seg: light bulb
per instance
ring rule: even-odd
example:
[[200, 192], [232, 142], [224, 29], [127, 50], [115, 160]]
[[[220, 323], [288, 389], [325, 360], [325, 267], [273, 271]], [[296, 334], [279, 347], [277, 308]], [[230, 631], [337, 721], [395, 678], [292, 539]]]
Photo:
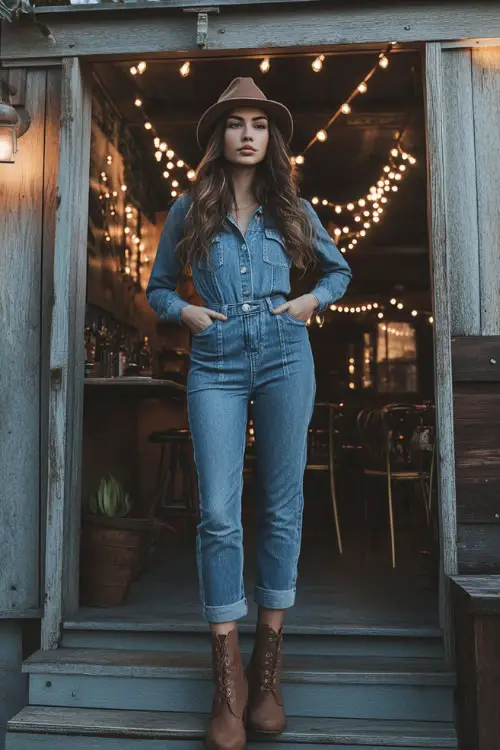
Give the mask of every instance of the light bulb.
[[158, 151], [155, 152], [155, 158], [158, 160], [156, 161], [161, 161], [162, 157], [162, 152], [158, 150]]
[[312, 69], [315, 71], [313, 72], [317, 72], [321, 71], [325, 57], [326, 56], [322, 55], [319, 56], [313, 60], [312, 65]]
[[403, 309], [403, 303], [399, 302], [397, 305], [398, 310], [399, 309]]
[[172, 161], [168, 161], [166, 167], [167, 165], [167, 169], [172, 170], [174, 167], [174, 165]]
[[364, 229], [360, 231], [360, 235], [361, 237], [365, 237], [366, 236], [366, 232]]
[[395, 298], [391, 298], [390, 302], [391, 303], [389, 304], [396, 305], [397, 301]]
[[155, 137], [153, 142], [155, 147], [158, 148], [159, 148], [160, 144], [160, 139], [157, 137]]
[[329, 205], [328, 204], [328, 200], [327, 199], [323, 199], [322, 201], [322, 205], [325, 206]]
[[337, 237], [338, 236], [342, 233], [340, 229], [340, 228], [336, 227], [338, 228], [335, 228], [334, 233]]
[[365, 210], [363, 213], [363, 214], [365, 217], [369, 217], [370, 216], [370, 212], [369, 210]]
[[170, 174], [166, 169], [163, 173], [163, 176], [166, 180], [170, 175]]
[[431, 315], [428, 320], [430, 321], [428, 322], [432, 324], [434, 321], [434, 319]]
[[408, 157], [410, 164], [414, 165], [416, 163], [416, 159], [414, 157], [410, 156]]
[[358, 204], [360, 207], [364, 207], [366, 204], [366, 203], [365, 199], [361, 198], [363, 199], [359, 199]]
[[364, 224], [363, 225], [365, 229], [369, 229], [371, 225], [370, 224], [369, 222], [364, 222]]
[[379, 312], [377, 315], [377, 316], [379, 319], [383, 319], [384, 315], [382, 312]]
[[316, 134], [316, 138], [321, 142], [322, 142], [326, 141], [327, 137], [328, 134], [327, 134], [326, 130], [321, 130]]
[[138, 66], [137, 67], [140, 74], [144, 73], [147, 67], [147, 66], [146, 62], [142, 61], [138, 64]]
[[390, 153], [393, 157], [397, 157], [399, 153], [398, 149], [397, 148], [393, 148]]
[[196, 175], [196, 174], [195, 170], [192, 170], [192, 169], [187, 172], [187, 176], [188, 180], [192, 181], [195, 179]]
[[335, 211], [338, 215], [339, 214], [342, 212], [342, 207], [340, 205], [336, 205], [335, 207]]
[[366, 92], [368, 88], [366, 83], [365, 82], [361, 82], [358, 87], [358, 89], [359, 93], [363, 94], [366, 93]]
[[388, 175], [389, 179], [394, 179], [395, 174], [392, 170]]
[[137, 68], [134, 66], [133, 65], [130, 69], [130, 73], [135, 76], [138, 72]]
[[390, 166], [386, 165], [387, 166], [384, 166], [383, 170], [385, 173], [389, 173], [391, 170]]
[[406, 165], [402, 164], [399, 165], [399, 169], [402, 173], [403, 172], [406, 170]]
[[403, 160], [407, 160], [409, 155], [405, 152], [403, 152], [402, 151], [401, 156]]
[[121, 185], [121, 189], [124, 193], [127, 189], [127, 185], [123, 184]]
[[303, 155], [298, 155], [295, 159], [296, 164], [300, 165], [304, 164], [304, 162], [305, 160]]
[[347, 234], [348, 232], [349, 234], [349, 228], [346, 224], [346, 226], [344, 226], [342, 231]]
[[167, 150], [166, 155], [168, 159], [172, 159], [174, 156], [175, 155], [173, 150], [172, 149], [168, 149], [170, 150]]
[[179, 182], [177, 180], [173, 180], [171, 184], [173, 188], [177, 188], [179, 186]]
[[349, 243], [348, 248], [349, 249], [353, 249], [353, 247], [354, 247], [352, 243]]
[[351, 107], [349, 103], [347, 102], [345, 102], [341, 107], [341, 111], [345, 114], [347, 115], [348, 114], [351, 112]]
[[190, 71], [190, 63], [191, 62], [187, 61], [180, 67], [179, 71], [182, 77], [186, 77], [189, 75]]
[[353, 203], [352, 202], [347, 204], [347, 209], [350, 211], [354, 210], [354, 206], [355, 207]]
[[395, 180], [400, 181], [402, 178], [402, 174], [400, 173], [396, 173], [395, 178]]
[[172, 190], [171, 192], [171, 196], [174, 197], [178, 196], [177, 195], [177, 191], [176, 190]]
[[355, 222], [359, 222], [361, 221], [361, 217], [358, 215], [357, 214], [354, 218]]
[[146, 122], [144, 125], [145, 129], [147, 130], [151, 130], [152, 128], [152, 124], [150, 122]]
[[267, 73], [270, 69], [270, 58], [266, 58], [261, 61], [259, 67], [262, 73]]
[[311, 202], [313, 205], [317, 205], [319, 202], [319, 198], [317, 197], [313, 197], [311, 201]]
[[398, 190], [398, 186], [394, 185], [392, 187], [392, 191], [395, 192], [399, 191]]
[[415, 309], [411, 311], [411, 315], [414, 317], [416, 317], [418, 315], [418, 311]]
[[354, 238], [353, 240], [352, 238], [352, 244], [355, 245], [357, 244], [358, 240]]
[[134, 103], [136, 107], [141, 107], [142, 105], [142, 100], [140, 98], [136, 98]]
[[164, 142], [160, 142], [159, 147], [162, 152], [165, 152], [167, 149], [167, 144]]
[[387, 197], [383, 196], [380, 200], [383, 204], [387, 203]]
[[180, 168], [184, 167], [184, 161], [182, 160], [178, 160], [176, 164], [177, 167]]
[[386, 69], [388, 67], [389, 63], [389, 59], [383, 54], [381, 54], [379, 58], [379, 66], [384, 69]]

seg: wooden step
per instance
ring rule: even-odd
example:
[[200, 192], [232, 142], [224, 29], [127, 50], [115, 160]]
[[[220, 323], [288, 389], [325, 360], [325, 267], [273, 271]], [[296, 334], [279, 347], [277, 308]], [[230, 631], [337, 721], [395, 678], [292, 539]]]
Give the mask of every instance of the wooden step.
[[[30, 705], [37, 705], [136, 710], [160, 710], [191, 712], [193, 705], [209, 711], [212, 693], [210, 653], [141, 652], [91, 649], [61, 649], [49, 652], [38, 651], [23, 664], [23, 671], [30, 674]], [[454, 675], [435, 659], [391, 659], [376, 657], [354, 657], [314, 655], [301, 656], [286, 655], [283, 679], [283, 690], [289, 716], [350, 717], [364, 719], [398, 719], [436, 721], [452, 719]]]
[[[184, 750], [200, 750], [208, 716], [203, 714], [138, 711], [35, 707], [27, 707], [9, 721], [6, 750], [62, 750], [69, 746], [74, 750], [165, 750], [167, 741], [169, 750], [177, 746]], [[433, 750], [457, 747], [454, 729], [450, 723], [436, 722], [389, 721], [349, 719], [290, 718], [285, 732], [271, 743], [258, 743], [260, 750], [271, 749], [276, 741], [304, 750], [304, 745], [317, 744], [328, 747], [358, 750], [380, 748], [403, 750], [410, 748]]]
[[[375, 656], [443, 659], [442, 633], [436, 628], [375, 626], [335, 625], [328, 624], [323, 626], [299, 627], [286, 627], [286, 647], [289, 654], [309, 654]], [[95, 619], [87, 617], [64, 622], [62, 636], [62, 646], [70, 648], [95, 648], [145, 650], [189, 651], [206, 652], [209, 639], [206, 623], [147, 618], [141, 622], [139, 618], [117, 620], [104, 618], [100, 619], [96, 615]], [[239, 626], [241, 651], [250, 654], [254, 639], [255, 625], [242, 622]]]

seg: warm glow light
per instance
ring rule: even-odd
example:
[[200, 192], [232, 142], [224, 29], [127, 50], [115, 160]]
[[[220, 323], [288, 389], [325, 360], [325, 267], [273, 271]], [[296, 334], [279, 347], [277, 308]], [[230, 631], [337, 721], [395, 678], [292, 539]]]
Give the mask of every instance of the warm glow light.
[[147, 66], [146, 62], [142, 61], [137, 66], [139, 73], [143, 74], [147, 67]]
[[351, 112], [351, 108], [350, 104], [346, 102], [341, 107], [341, 111], [345, 114], [347, 115], [348, 114]]
[[261, 61], [259, 67], [262, 73], [267, 73], [270, 69], [270, 58], [266, 58]]
[[365, 82], [361, 82], [358, 86], [358, 89], [359, 93], [363, 94], [366, 93], [368, 88], [366, 83]]
[[174, 165], [172, 161], [168, 161], [166, 166], [168, 167], [166, 168], [170, 170], [174, 168]]
[[170, 174], [166, 169], [163, 173], [163, 176], [166, 180], [170, 175]]
[[179, 71], [182, 77], [186, 77], [189, 75], [190, 71], [190, 63], [191, 62], [187, 61], [180, 67]]
[[168, 149], [170, 150], [167, 150], [166, 155], [168, 159], [172, 159], [173, 158], [175, 154], [173, 150], [172, 149]]
[[142, 100], [140, 98], [136, 98], [134, 103], [136, 107], [141, 107], [142, 105]]
[[145, 129], [147, 130], [151, 130], [152, 128], [152, 124], [150, 122], [146, 122], [144, 125]]
[[296, 164], [300, 165], [304, 164], [304, 162], [305, 160], [303, 155], [298, 155], [295, 159]]
[[173, 180], [171, 184], [173, 188], [177, 188], [179, 186], [179, 182], [177, 180]]
[[180, 168], [184, 167], [184, 161], [182, 160], [178, 160], [176, 164], [177, 167]]
[[188, 180], [192, 181], [194, 180], [196, 176], [196, 172], [192, 169], [187, 172], [187, 176]]
[[321, 71], [325, 57], [324, 55], [319, 56], [313, 60], [312, 65], [312, 69], [316, 72], [317, 72]]
[[311, 202], [313, 205], [317, 205], [319, 202], [319, 198], [317, 197], [313, 197], [311, 201]]
[[327, 130], [321, 130], [317, 133], [316, 138], [321, 142], [322, 142], [326, 141], [328, 135], [326, 131]]
[[134, 66], [133, 65], [130, 69], [130, 73], [135, 76], [138, 72], [137, 68]]
[[379, 66], [384, 69], [386, 69], [389, 65], [389, 59], [383, 54], [381, 54], [379, 58]]

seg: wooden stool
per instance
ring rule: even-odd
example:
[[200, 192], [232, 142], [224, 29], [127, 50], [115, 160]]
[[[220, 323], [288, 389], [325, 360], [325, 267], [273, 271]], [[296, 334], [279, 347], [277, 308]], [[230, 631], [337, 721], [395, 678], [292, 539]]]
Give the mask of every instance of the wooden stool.
[[[191, 431], [187, 428], [173, 428], [163, 431], [155, 431], [149, 434], [148, 442], [161, 445], [160, 459], [157, 476], [157, 489], [151, 511], [151, 515], [170, 513], [184, 514], [197, 521], [199, 509], [196, 475], [192, 451]], [[179, 471], [181, 475], [182, 493], [176, 498], [176, 476]], [[167, 451], [169, 455], [167, 464]]]

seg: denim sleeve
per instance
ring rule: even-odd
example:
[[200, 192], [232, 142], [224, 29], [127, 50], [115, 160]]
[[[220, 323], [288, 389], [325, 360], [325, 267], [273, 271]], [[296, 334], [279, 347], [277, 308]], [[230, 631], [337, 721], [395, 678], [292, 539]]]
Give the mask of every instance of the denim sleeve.
[[345, 259], [324, 227], [312, 205], [308, 201], [303, 200], [305, 207], [313, 225], [316, 235], [316, 244], [315, 248], [321, 271], [321, 276], [317, 284], [311, 292], [318, 300], [317, 312], [323, 312], [327, 306], [342, 297], [346, 290], [352, 277], [351, 269]]
[[181, 196], [173, 204], [168, 214], [163, 228], [151, 274], [146, 290], [146, 295], [149, 303], [161, 319], [174, 322], [181, 323], [180, 311], [189, 304], [176, 291], [179, 269], [178, 257], [176, 251], [176, 247], [182, 236], [184, 219], [187, 211], [189, 196]]

